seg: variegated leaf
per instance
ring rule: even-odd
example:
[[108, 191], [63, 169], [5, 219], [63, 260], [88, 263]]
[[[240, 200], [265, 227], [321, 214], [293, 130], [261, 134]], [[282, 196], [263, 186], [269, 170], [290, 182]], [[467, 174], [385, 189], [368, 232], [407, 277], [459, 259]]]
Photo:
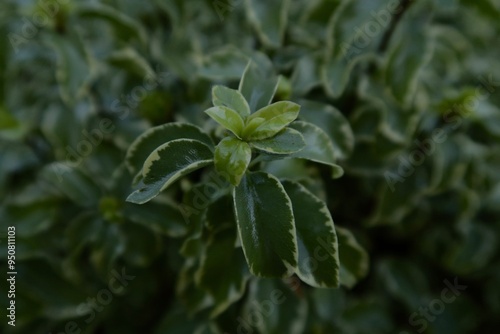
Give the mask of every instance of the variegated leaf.
[[332, 217], [325, 203], [315, 196], [303, 186], [298, 183], [290, 181], [284, 181], [283, 185], [292, 202], [294, 218], [296, 227], [299, 256], [298, 260], [297, 275], [305, 282], [314, 287], [323, 287], [334, 288], [339, 286], [339, 259], [337, 238]]
[[199, 128], [193, 125], [185, 123], [169, 123], [163, 125], [151, 128], [145, 132], [132, 143], [127, 152], [125, 160], [127, 166], [130, 172], [134, 174], [141, 170], [145, 160], [156, 148], [172, 140], [181, 139], [183, 138], [197, 140], [203, 143], [212, 149], [214, 145], [210, 137]]
[[239, 90], [248, 102], [251, 113], [266, 106], [271, 102], [277, 89], [279, 82], [278, 76], [273, 73], [266, 72], [262, 69], [258, 67], [256, 63], [249, 61], [240, 81], [238, 90]]
[[305, 147], [305, 142], [303, 137], [301, 133], [293, 129], [286, 128], [272, 138], [256, 141], [251, 142], [251, 146], [261, 151], [272, 154], [288, 154], [295, 153], [299, 151]]
[[277, 47], [281, 46], [284, 33], [287, 22], [289, 5], [290, 5], [290, 0], [278, 1], [254, 0], [245, 0], [246, 10], [249, 20], [256, 30], [257, 34], [263, 43], [268, 46]]
[[235, 188], [233, 193], [236, 219], [244, 253], [251, 272], [255, 275], [265, 277], [284, 277], [290, 275], [295, 268], [298, 260], [296, 234], [293, 213], [290, 199], [279, 181], [272, 175], [262, 172], [246, 173], [239, 186]]
[[251, 148], [247, 143], [238, 139], [231, 137], [225, 137], [217, 146], [215, 152], [214, 160], [217, 171], [233, 185], [238, 185], [240, 181], [247, 169], [251, 159]]
[[204, 111], [208, 115], [218, 123], [230, 131], [239, 138], [243, 137], [242, 136], [242, 132], [244, 127], [244, 122], [242, 118], [239, 113], [234, 110], [227, 107], [221, 106], [215, 106]]
[[242, 136], [247, 140], [262, 140], [274, 136], [280, 131], [297, 118], [300, 110], [300, 105], [289, 101], [280, 101], [262, 108], [247, 118], [246, 124]]
[[308, 122], [297, 121], [291, 124], [290, 127], [300, 132], [303, 136], [307, 146], [300, 151], [289, 156], [293, 158], [300, 158], [305, 159], [330, 166], [332, 169], [332, 177], [336, 178], [343, 175], [343, 169], [336, 164], [335, 154], [332, 142], [326, 133], [318, 127]]
[[142, 172], [143, 178], [138, 185], [137, 189], [132, 194], [128, 196], [127, 201], [139, 204], [143, 204], [156, 196], [162, 191], [178, 179], [187, 174], [193, 171], [213, 163], [213, 154], [210, 148], [205, 144], [198, 140], [186, 139], [177, 139], [162, 145], [150, 154], [144, 163]]
[[349, 230], [337, 226], [336, 230], [338, 241], [340, 264], [340, 283], [346, 287], [351, 288], [361, 279], [366, 275], [368, 271], [369, 261], [368, 254], [360, 245]]
[[234, 90], [223, 86], [218, 85], [213, 87], [212, 92], [212, 101], [215, 106], [226, 107], [231, 109], [235, 111], [244, 119], [250, 115], [250, 108], [247, 102], [242, 94], [238, 90]]
[[331, 138], [331, 142], [333, 146], [336, 158], [345, 159], [350, 155], [354, 147], [354, 135], [349, 122], [339, 110], [330, 105], [319, 102], [307, 100], [299, 100], [298, 102], [301, 106], [300, 118], [305, 121], [314, 124], [320, 128]]

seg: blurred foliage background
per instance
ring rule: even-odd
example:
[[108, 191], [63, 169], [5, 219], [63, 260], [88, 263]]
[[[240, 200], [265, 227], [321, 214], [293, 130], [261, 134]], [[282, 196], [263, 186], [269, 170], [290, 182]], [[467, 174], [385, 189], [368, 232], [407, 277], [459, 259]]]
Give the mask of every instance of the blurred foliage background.
[[[16, 327], [9, 326], [4, 313], [8, 305], [6, 279], [1, 279], [1, 333], [495, 333], [500, 323], [500, 258], [498, 238], [500, 230], [500, 65], [500, 0], [369, 0], [264, 1], [260, 0], [164, 0], [137, 1], [3, 0], [0, 6], [0, 260], [7, 273], [7, 226], [16, 226]], [[340, 163], [347, 173], [333, 181], [327, 171], [306, 165], [274, 166], [282, 175], [307, 176], [327, 202], [338, 229], [343, 276], [341, 289], [314, 289], [298, 282], [244, 277], [243, 291], [229, 301], [213, 300], [210, 292], [233, 283], [231, 263], [214, 263], [212, 281], [201, 287], [195, 278], [199, 243], [190, 243], [200, 231], [186, 222], [177, 205], [199, 180], [194, 174], [154, 202], [141, 206], [125, 203], [132, 179], [122, 164], [129, 143], [149, 127], [173, 121], [190, 122], [206, 128], [211, 87], [218, 82], [235, 88], [249, 59], [270, 65], [273, 72], [282, 76], [276, 99], [311, 100], [319, 104], [303, 107], [302, 113], [324, 108], [335, 110], [323, 121], [337, 141]], [[265, 308], [274, 288], [285, 301]]]

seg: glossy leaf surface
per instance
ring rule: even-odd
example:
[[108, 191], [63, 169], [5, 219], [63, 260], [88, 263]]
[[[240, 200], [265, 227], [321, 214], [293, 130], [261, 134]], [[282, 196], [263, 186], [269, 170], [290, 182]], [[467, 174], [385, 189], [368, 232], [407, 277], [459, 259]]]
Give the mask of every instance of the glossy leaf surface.
[[234, 189], [234, 203], [236, 219], [244, 253], [251, 272], [255, 275], [266, 277], [279, 277], [288, 276], [296, 265], [298, 260], [296, 232], [291, 202], [283, 187], [277, 179], [269, 174], [262, 172], [256, 172], [245, 175], [239, 186]]

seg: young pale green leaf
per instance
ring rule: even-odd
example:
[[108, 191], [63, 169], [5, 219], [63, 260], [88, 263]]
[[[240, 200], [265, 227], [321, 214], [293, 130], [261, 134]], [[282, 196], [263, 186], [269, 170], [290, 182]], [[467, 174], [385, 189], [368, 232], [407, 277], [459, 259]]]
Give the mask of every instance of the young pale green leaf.
[[228, 180], [232, 185], [238, 185], [246, 171], [251, 159], [251, 148], [247, 143], [236, 138], [230, 137], [226, 137], [217, 145], [214, 158], [215, 166], [219, 174]]
[[238, 112], [230, 108], [222, 106], [217, 106], [205, 110], [206, 115], [207, 114], [218, 123], [224, 127], [229, 130], [239, 138], [241, 138], [244, 125], [243, 119]]
[[261, 109], [248, 117], [246, 126], [243, 131], [243, 137], [248, 140], [262, 140], [271, 137], [275, 135], [298, 117], [300, 106], [295, 103], [287, 101], [281, 101], [272, 104]]
[[289, 157], [305, 159], [330, 166], [332, 169], [332, 177], [336, 178], [343, 175], [343, 169], [336, 164], [334, 149], [330, 139], [324, 131], [318, 127], [308, 122], [297, 121], [290, 125], [290, 127], [300, 132], [303, 136], [306, 143], [306, 147], [300, 151], [293, 154]]
[[211, 138], [199, 128], [193, 125], [185, 123], [170, 123], [154, 127], [148, 130], [138, 137], [131, 145], [128, 150], [125, 158], [125, 162], [130, 172], [134, 174], [140, 171], [147, 157], [158, 147], [170, 141], [178, 139], [191, 139], [199, 141], [211, 148], [213, 148], [214, 144]]
[[210, 148], [205, 144], [200, 141], [189, 139], [177, 139], [163, 144], [150, 154], [144, 163], [142, 172], [143, 178], [139, 184], [138, 189], [131, 194], [127, 199], [127, 201], [138, 204], [142, 204], [150, 200], [178, 179], [187, 174], [193, 171], [213, 163], [213, 154]]
[[258, 141], [251, 142], [251, 145], [255, 148], [261, 151], [272, 154], [289, 154], [294, 153], [299, 151], [305, 147], [305, 142], [303, 137], [301, 133], [293, 129], [285, 128], [275, 136], [270, 138]]
[[244, 119], [250, 115], [250, 109], [248, 104], [244, 97], [238, 90], [234, 90], [223, 86], [218, 85], [213, 87], [212, 92], [212, 101], [215, 106], [227, 107], [235, 111]]
[[369, 261], [367, 252], [362, 248], [349, 230], [340, 227], [336, 227], [338, 241], [340, 264], [340, 283], [346, 287], [351, 288], [362, 278], [366, 275], [368, 271]]
[[261, 70], [254, 62], [249, 61], [240, 81], [238, 90], [239, 90], [248, 102], [251, 112], [253, 112], [268, 105], [272, 100], [279, 84], [279, 77], [273, 73], [267, 73]]
[[233, 195], [236, 219], [239, 233], [245, 257], [251, 272], [255, 275], [265, 277], [282, 277], [289, 276], [296, 266], [298, 257], [296, 234], [291, 202], [282, 185], [274, 176], [263, 172], [246, 173], [241, 181], [240, 185], [234, 189]]
[[283, 185], [292, 203], [297, 235], [298, 249], [299, 253], [297, 274], [303, 281], [312, 286], [334, 288], [339, 286], [339, 259], [337, 238], [333, 221], [329, 211], [324, 202], [315, 196], [303, 186], [298, 183], [290, 181], [284, 181]]

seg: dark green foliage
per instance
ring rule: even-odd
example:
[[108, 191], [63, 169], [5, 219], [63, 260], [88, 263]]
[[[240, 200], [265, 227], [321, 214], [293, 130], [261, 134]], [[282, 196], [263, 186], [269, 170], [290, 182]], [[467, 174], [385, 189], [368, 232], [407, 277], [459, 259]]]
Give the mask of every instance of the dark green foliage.
[[[2, 333], [315, 333], [496, 333], [499, 325], [500, 145], [500, 44], [500, 3], [496, 0], [368, 0], [267, 1], [261, 0], [196, 0], [6, 1], [0, 5], [0, 236]], [[9, 325], [8, 310], [8, 226], [16, 227], [16, 327]]]

